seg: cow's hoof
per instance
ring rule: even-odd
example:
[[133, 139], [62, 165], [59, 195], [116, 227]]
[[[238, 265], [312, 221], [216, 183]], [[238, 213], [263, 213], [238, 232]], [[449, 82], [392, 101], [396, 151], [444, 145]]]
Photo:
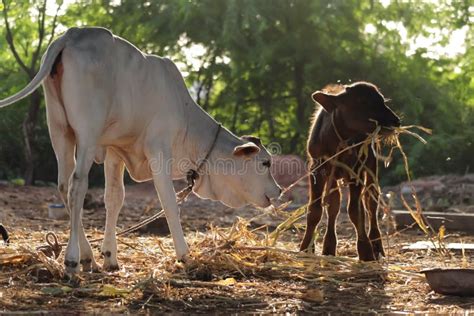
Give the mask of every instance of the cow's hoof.
[[100, 268], [93, 258], [88, 258], [84, 259], [81, 259], [80, 263], [81, 263], [83, 273], [84, 272], [99, 272], [100, 270]]
[[79, 287], [81, 283], [81, 279], [79, 277], [75, 272], [74, 274], [68, 273], [67, 270], [64, 276], [64, 281], [69, 285], [72, 287]]
[[64, 262], [65, 267], [66, 271], [67, 272], [74, 273], [74, 274], [79, 272], [79, 265], [77, 261], [71, 260], [67, 260], [67, 258]]
[[64, 264], [65, 266], [65, 271], [64, 278], [67, 282], [73, 286], [78, 286], [80, 282], [80, 278], [78, 276], [80, 269], [79, 265], [77, 261], [65, 260]]
[[103, 268], [104, 271], [109, 272], [114, 272], [120, 270], [120, 266], [117, 264], [108, 264], [104, 263]]
[[190, 255], [184, 255], [177, 259], [178, 262], [183, 264], [186, 265], [192, 264], [192, 259], [188, 256]]
[[66, 280], [70, 281], [70, 283], [74, 285], [75, 283], [79, 282], [78, 275], [80, 271], [80, 269], [79, 265], [77, 261], [66, 260], [64, 261], [65, 269], [65, 276]]
[[85, 272], [91, 272], [92, 268], [92, 259], [90, 258], [85, 258], [87, 259], [82, 259], [81, 258], [80, 263], [82, 267], [82, 271]]
[[103, 270], [109, 272], [117, 271], [120, 270], [120, 267], [117, 261], [117, 259], [116, 257], [112, 257], [112, 253], [109, 251], [102, 251], [101, 253], [104, 258]]

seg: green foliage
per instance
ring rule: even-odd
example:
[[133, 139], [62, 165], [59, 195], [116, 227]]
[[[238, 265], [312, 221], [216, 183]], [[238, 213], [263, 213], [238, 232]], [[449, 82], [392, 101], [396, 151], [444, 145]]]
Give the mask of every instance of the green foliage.
[[[284, 153], [305, 154], [305, 145], [310, 119], [315, 107], [310, 97], [311, 93], [329, 83], [362, 80], [374, 82], [391, 101], [391, 106], [402, 115], [404, 125], [419, 124], [433, 129], [435, 135], [427, 137], [428, 145], [423, 145], [411, 139], [403, 139], [415, 176], [454, 172], [462, 173], [471, 168], [474, 155], [474, 59], [472, 23], [473, 8], [468, 1], [441, 1], [437, 3], [419, 1], [403, 2], [395, 1], [386, 6], [376, 1], [340, 0], [228, 0], [224, 1], [210, 0], [127, 0], [117, 1], [97, 0], [72, 3], [59, 19], [62, 26], [100, 25], [127, 39], [146, 52], [171, 57], [187, 75], [186, 79], [200, 105], [238, 134], [257, 134], [266, 142], [280, 142]], [[21, 122], [25, 113], [25, 105], [17, 105], [0, 111], [0, 179], [21, 176], [22, 160]], [[466, 53], [454, 57], [436, 56], [421, 48], [409, 54], [409, 39], [430, 35], [436, 28], [443, 28], [440, 43], [446, 45], [454, 31], [467, 28]], [[17, 2], [16, 7], [15, 37], [21, 39], [21, 53], [26, 57], [35, 49], [35, 3]], [[2, 63], [0, 70], [0, 98], [9, 95], [23, 87], [28, 80], [13, 59], [2, 36], [0, 43]], [[48, 143], [47, 131], [44, 119], [38, 127], [38, 148], [43, 148], [38, 164], [44, 172], [39, 178], [52, 181], [55, 159]], [[402, 179], [401, 161], [395, 161], [395, 166], [385, 171], [385, 182], [393, 182]], [[206, 51], [192, 60], [186, 52], [199, 44]], [[404, 26], [407, 36], [402, 36], [396, 26]], [[3, 35], [4, 24], [0, 24]]]

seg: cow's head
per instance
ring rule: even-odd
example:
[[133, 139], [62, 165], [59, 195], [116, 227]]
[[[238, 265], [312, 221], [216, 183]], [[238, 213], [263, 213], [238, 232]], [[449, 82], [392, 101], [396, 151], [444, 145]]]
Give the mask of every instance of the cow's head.
[[271, 155], [261, 143], [259, 138], [251, 136], [244, 136], [237, 140], [228, 141], [219, 139], [218, 143], [209, 158], [209, 162], [205, 166], [204, 171], [197, 180], [194, 191], [198, 196], [214, 200], [218, 200], [231, 207], [240, 207], [248, 204], [252, 204], [261, 207], [266, 207], [271, 205], [271, 199], [279, 196], [282, 189], [278, 186], [270, 172], [271, 160]]
[[382, 132], [385, 134], [390, 134], [394, 127], [400, 127], [400, 118], [385, 104], [386, 100], [375, 85], [365, 82], [357, 82], [350, 85], [334, 85], [320, 91], [315, 92], [312, 96], [313, 100], [319, 103], [327, 112], [332, 113], [342, 121], [341, 128], [346, 128], [349, 132], [367, 134], [373, 132], [378, 124], [383, 128]]

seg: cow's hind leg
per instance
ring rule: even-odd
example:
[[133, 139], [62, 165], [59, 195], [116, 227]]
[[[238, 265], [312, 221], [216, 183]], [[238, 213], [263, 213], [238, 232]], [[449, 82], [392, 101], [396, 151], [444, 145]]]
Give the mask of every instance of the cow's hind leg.
[[361, 192], [362, 194], [362, 185], [358, 184], [351, 183], [349, 187], [350, 187], [350, 195], [348, 209], [349, 216], [356, 230], [357, 234], [357, 248], [360, 260], [365, 261], [374, 261], [375, 259], [371, 243], [367, 235], [365, 225], [365, 211], [363, 207]]
[[[61, 198], [70, 215], [72, 214], [68, 201], [67, 195], [69, 188], [69, 182], [75, 167], [75, 136], [71, 127], [68, 123], [63, 104], [59, 101], [58, 92], [55, 88], [54, 81], [58, 78], [52, 79], [48, 78], [44, 84], [46, 103], [48, 127], [53, 149], [55, 153], [58, 165], [58, 190]], [[81, 260], [84, 271], [97, 270], [98, 266], [94, 259], [91, 247], [86, 238], [82, 225], [79, 232], [80, 254]]]
[[[81, 255], [85, 248], [89, 250], [90, 246], [85, 236], [82, 236], [83, 232], [82, 221], [82, 209], [86, 192], [88, 188], [88, 174], [95, 156], [96, 148], [94, 142], [82, 142], [78, 138], [77, 151], [77, 156], [76, 165], [70, 183], [70, 187], [68, 195], [68, 204], [70, 211], [71, 226], [70, 237], [66, 250], [65, 257], [65, 264], [67, 273], [72, 274], [79, 272], [79, 263], [81, 259]], [[84, 258], [81, 263], [87, 266], [91, 263], [89, 258]]]
[[117, 257], [116, 227], [118, 217], [124, 201], [124, 185], [123, 181], [124, 169], [124, 163], [113, 149], [108, 148], [104, 165], [105, 171], [105, 194], [104, 199], [107, 212], [104, 239], [101, 250], [104, 257], [104, 263], [103, 268], [107, 271], [111, 271], [118, 270], [119, 268]]

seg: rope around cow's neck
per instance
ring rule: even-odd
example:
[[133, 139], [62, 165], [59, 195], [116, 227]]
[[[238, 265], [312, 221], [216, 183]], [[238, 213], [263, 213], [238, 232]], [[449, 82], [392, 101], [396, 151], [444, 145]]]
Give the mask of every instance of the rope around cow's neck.
[[[199, 174], [202, 168], [208, 159], [215, 146], [216, 143], [222, 127], [222, 123], [217, 123], [218, 125], [216, 133], [215, 133], [213, 141], [206, 154], [203, 160], [199, 161], [199, 162], [196, 169], [191, 169], [187, 172], [186, 177], [188, 185], [186, 189], [186, 190], [190, 190], [185, 195], [187, 196], [192, 190], [194, 187], [196, 181], [199, 177]], [[185, 190], [183, 190], [177, 194], [178, 198], [180, 198], [180, 194]]]

